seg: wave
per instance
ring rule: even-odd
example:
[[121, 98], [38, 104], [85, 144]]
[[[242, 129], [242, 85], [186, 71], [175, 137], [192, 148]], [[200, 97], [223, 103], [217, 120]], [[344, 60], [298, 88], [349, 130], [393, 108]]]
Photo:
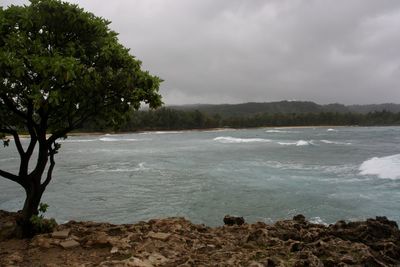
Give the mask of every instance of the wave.
[[337, 132], [338, 130], [331, 128], [329, 128], [325, 131], [332, 132]]
[[320, 140], [320, 142], [328, 144], [344, 145], [352, 145], [352, 143], [346, 142], [331, 141], [329, 140]]
[[273, 130], [267, 130], [266, 133], [293, 133], [293, 131], [278, 130], [271, 129]]
[[123, 138], [119, 138], [107, 137], [103, 137], [98, 139], [101, 141], [106, 142], [110, 142], [125, 141], [141, 141], [140, 139], [136, 139], [130, 138], [129, 139]]
[[101, 168], [96, 164], [88, 166], [84, 171], [86, 173], [95, 173], [99, 172], [103, 173], [126, 172], [135, 172], [149, 170], [149, 168], [145, 166], [145, 162], [141, 162], [135, 167], [129, 166], [125, 164], [120, 164], [120, 166], [117, 165], [119, 164], [111, 165], [110, 165], [105, 168]]
[[241, 138], [229, 137], [220, 136], [222, 137], [217, 137], [212, 140], [217, 141], [223, 143], [246, 143], [263, 142], [271, 142], [271, 140], [270, 139], [254, 138]]
[[365, 161], [360, 165], [359, 170], [361, 175], [375, 175], [380, 178], [387, 179], [400, 179], [400, 154], [390, 155], [392, 156], [380, 157], [374, 157]]
[[227, 129], [223, 128], [225, 129], [221, 129], [207, 130], [201, 130], [201, 132], [209, 133], [220, 132], [235, 131], [237, 131], [237, 129], [225, 128]]
[[8, 158], [0, 159], [0, 162], [13, 161], [19, 159], [15, 157], [12, 157]]
[[278, 144], [288, 146], [294, 145], [295, 146], [303, 146], [314, 145], [313, 141], [297, 140], [299, 141], [293, 142], [278, 142]]
[[138, 133], [142, 135], [153, 134], [178, 134], [186, 132], [184, 131], [149, 131], [148, 132], [144, 132]]
[[312, 217], [309, 219], [309, 223], [310, 222], [314, 224], [321, 224], [326, 226], [329, 224], [327, 223], [322, 219], [319, 217]]
[[64, 143], [68, 143], [83, 142], [89, 142], [98, 141], [95, 139], [64, 139], [66, 140], [61, 140], [57, 142]]

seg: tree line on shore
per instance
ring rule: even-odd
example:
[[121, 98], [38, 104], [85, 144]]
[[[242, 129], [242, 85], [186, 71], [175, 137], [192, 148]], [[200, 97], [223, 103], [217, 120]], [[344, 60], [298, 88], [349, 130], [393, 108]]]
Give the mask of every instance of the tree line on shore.
[[252, 115], [224, 117], [219, 114], [210, 114], [196, 110], [178, 110], [164, 107], [156, 110], [136, 111], [132, 111], [127, 117], [124, 123], [115, 128], [108, 126], [99, 127], [98, 125], [106, 125], [103, 123], [99, 123], [95, 121], [88, 122], [82, 127], [81, 131], [116, 131], [125, 132], [147, 130], [174, 130], [197, 129], [222, 128], [224, 127], [239, 128], [264, 127], [295, 126], [322, 126], [326, 125], [341, 126], [351, 125], [366, 126], [377, 126], [400, 125], [400, 112], [396, 113], [383, 110], [371, 112], [365, 114], [346, 112], [348, 113], [330, 112], [306, 113], [260, 113]]

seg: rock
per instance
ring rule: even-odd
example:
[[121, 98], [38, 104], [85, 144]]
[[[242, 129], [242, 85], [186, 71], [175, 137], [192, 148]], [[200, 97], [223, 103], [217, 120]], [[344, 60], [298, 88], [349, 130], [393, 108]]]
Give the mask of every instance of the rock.
[[265, 265], [258, 262], [253, 261], [247, 266], [250, 267], [265, 267]]
[[267, 258], [263, 264], [264, 264], [264, 267], [274, 267], [278, 266], [278, 264], [276, 260], [272, 258]]
[[268, 231], [265, 229], [264, 229], [260, 228], [262, 229], [257, 229], [248, 235], [246, 242], [253, 242], [257, 244], [258, 245], [265, 245], [268, 241]]
[[295, 241], [291, 243], [289, 247], [290, 247], [290, 252], [296, 252], [301, 250], [302, 246], [302, 245], [299, 241]]
[[76, 247], [80, 245], [80, 243], [74, 240], [66, 240], [68, 241], [61, 242], [60, 245], [61, 246], [65, 249], [68, 249]]
[[297, 214], [299, 215], [295, 215], [293, 218], [294, 221], [302, 223], [305, 222], [305, 216], [301, 214]]
[[170, 233], [154, 232], [149, 232], [148, 237], [159, 240], [164, 241], [166, 241], [171, 235]]
[[109, 252], [112, 254], [114, 254], [118, 252], [120, 250], [116, 247], [112, 247], [111, 251]]
[[69, 236], [70, 230], [71, 229], [63, 229], [65, 230], [57, 231], [53, 232], [51, 235], [51, 237], [59, 239], [65, 239]]
[[227, 225], [231, 226], [234, 225], [242, 225], [246, 222], [245, 221], [243, 217], [238, 217], [234, 216], [226, 215], [223, 220], [224, 224]]
[[158, 266], [156, 265], [161, 265], [166, 263], [167, 261], [168, 263], [168, 259], [161, 254], [159, 253], [152, 253], [148, 258], [148, 259], [152, 264]]
[[124, 260], [119, 260], [105, 261], [100, 263], [99, 266], [108, 267], [114, 266], [115, 267], [154, 267], [154, 265], [147, 260], [142, 260], [136, 257], [131, 257], [131, 258]]
[[8, 256], [7, 257], [8, 262], [13, 263], [19, 263], [23, 261], [23, 259], [22, 255], [18, 252], [15, 252], [10, 255]]

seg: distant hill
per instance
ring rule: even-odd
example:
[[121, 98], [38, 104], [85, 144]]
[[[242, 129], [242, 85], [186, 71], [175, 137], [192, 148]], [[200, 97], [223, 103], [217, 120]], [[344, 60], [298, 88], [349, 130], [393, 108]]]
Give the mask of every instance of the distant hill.
[[385, 104], [361, 105], [351, 105], [347, 106], [342, 104], [334, 103], [336, 104], [321, 105], [308, 101], [281, 101], [277, 102], [267, 102], [261, 103], [253, 102], [238, 104], [218, 104], [214, 105], [210, 104], [182, 105], [166, 106], [169, 108], [177, 110], [188, 111], [198, 110], [206, 114], [211, 115], [218, 114], [225, 117], [248, 116], [258, 114], [267, 113], [274, 114], [278, 113], [285, 114], [295, 113], [299, 114], [306, 113], [334, 112], [343, 113], [351, 112], [365, 114], [371, 112], [384, 110], [396, 113], [400, 112], [400, 104], [387, 103]]

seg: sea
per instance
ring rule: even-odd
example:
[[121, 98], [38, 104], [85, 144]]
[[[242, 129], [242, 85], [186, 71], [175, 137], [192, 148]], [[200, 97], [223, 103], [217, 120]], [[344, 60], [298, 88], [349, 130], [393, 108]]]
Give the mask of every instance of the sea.
[[[55, 157], [56, 164], [52, 180], [43, 196], [42, 202], [50, 205], [45, 217], [53, 217], [60, 223], [72, 220], [105, 221], [118, 224], [145, 221], [153, 218], [174, 217], [184, 217], [196, 223], [203, 223], [210, 226], [222, 225], [224, 216], [228, 214], [244, 217], [247, 222], [261, 221], [268, 223], [302, 214], [313, 223], [330, 224], [340, 220], [355, 221], [377, 216], [385, 216], [400, 223], [400, 127], [297, 127], [290, 128], [224, 129], [197, 131], [159, 131], [134, 133], [72, 136], [60, 141], [61, 149]], [[21, 209], [25, 193], [19, 185], [0, 177], [0, 209], [14, 211]], [[16, 173], [18, 169], [19, 157], [14, 144], [10, 143], [9, 147], [0, 149], [0, 169]], [[29, 139], [22, 139], [24, 146], [28, 144]]]

